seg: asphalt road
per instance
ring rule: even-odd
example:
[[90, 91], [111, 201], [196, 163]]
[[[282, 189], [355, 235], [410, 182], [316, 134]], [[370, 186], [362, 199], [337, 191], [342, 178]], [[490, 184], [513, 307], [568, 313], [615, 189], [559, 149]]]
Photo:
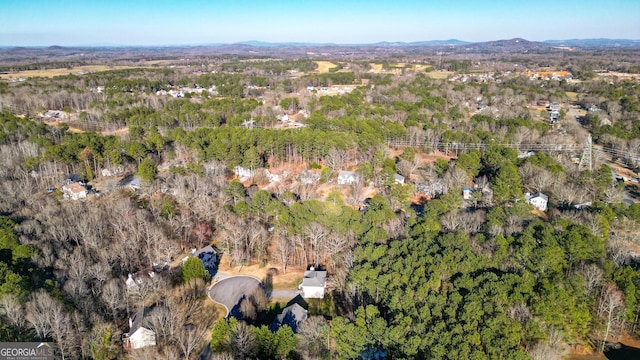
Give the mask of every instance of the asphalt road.
[[223, 305], [227, 310], [227, 315], [247, 296], [255, 289], [262, 286], [261, 282], [255, 278], [247, 276], [233, 276], [220, 280], [211, 287], [208, 292], [209, 297], [214, 301]]

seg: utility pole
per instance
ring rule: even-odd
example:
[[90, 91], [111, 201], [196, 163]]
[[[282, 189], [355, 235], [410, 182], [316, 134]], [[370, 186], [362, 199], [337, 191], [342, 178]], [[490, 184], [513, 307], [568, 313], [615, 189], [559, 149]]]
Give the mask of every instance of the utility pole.
[[578, 166], [578, 170], [583, 170], [583, 168], [588, 166], [589, 171], [593, 171], [593, 165], [592, 152], [593, 154], [592, 137], [590, 133], [584, 145], [584, 146], [582, 155]]

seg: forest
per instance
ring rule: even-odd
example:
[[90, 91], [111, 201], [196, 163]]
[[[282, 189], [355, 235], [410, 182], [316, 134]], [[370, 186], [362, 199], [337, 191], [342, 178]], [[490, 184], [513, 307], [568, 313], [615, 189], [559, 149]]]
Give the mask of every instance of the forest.
[[[563, 359], [580, 349], [600, 354], [623, 339], [637, 339], [640, 311], [639, 229], [640, 77], [628, 64], [638, 53], [621, 53], [620, 62], [594, 50], [564, 56], [474, 54], [463, 60], [457, 54], [443, 59], [427, 54], [354, 59], [272, 58], [232, 56], [197, 57], [189, 64], [170, 56], [162, 65], [0, 82], [0, 341], [49, 341], [62, 359], [197, 359], [202, 353], [211, 359]], [[270, 271], [260, 290], [241, 300], [238, 316], [229, 316], [207, 296], [210, 285], [219, 280], [189, 251], [212, 245], [230, 270], [254, 266]], [[297, 326], [271, 326], [290, 299], [271, 298], [271, 290], [295, 290], [304, 272], [313, 266], [328, 271], [325, 299], [309, 299], [306, 319]], [[143, 309], [144, 325], [154, 333], [154, 345], [132, 350], [127, 344], [131, 319]], [[8, 72], [68, 65], [36, 62], [2, 65]], [[534, 73], [569, 71], [574, 77], [557, 79], [511, 71], [515, 63]], [[544, 210], [529, 203], [531, 194], [547, 194]], [[71, 182], [87, 190], [79, 200], [67, 188]], [[286, 274], [300, 274], [293, 285], [280, 282]], [[551, 103], [560, 104], [557, 120], [550, 121]], [[344, 172], [354, 172], [353, 182], [341, 183]], [[126, 280], [153, 272], [132, 286]], [[318, 63], [329, 62], [336, 66], [323, 71]]]

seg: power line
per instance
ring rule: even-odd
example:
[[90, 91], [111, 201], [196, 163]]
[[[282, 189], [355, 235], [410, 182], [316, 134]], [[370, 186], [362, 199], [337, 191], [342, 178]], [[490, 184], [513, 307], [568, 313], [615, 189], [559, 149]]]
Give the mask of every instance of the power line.
[[583, 153], [578, 166], [578, 170], [582, 170], [585, 166], [588, 166], [589, 171], [593, 171], [593, 167], [592, 152], [593, 154], [592, 137], [590, 133], [588, 137], [586, 140], [584, 147]]

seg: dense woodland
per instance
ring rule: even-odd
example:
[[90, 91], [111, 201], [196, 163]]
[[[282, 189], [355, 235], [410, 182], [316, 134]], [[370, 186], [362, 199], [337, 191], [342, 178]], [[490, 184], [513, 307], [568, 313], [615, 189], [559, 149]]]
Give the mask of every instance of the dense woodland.
[[[579, 346], [601, 351], [624, 334], [638, 337], [640, 274], [637, 264], [640, 204], [622, 201], [634, 188], [616, 180], [608, 164], [616, 162], [637, 173], [640, 147], [640, 91], [637, 78], [602, 76], [594, 71], [637, 72], [637, 53], [622, 52], [617, 63], [607, 54], [588, 52], [546, 57], [536, 54], [499, 58], [483, 54], [471, 60], [411, 55], [420, 68], [392, 57], [369, 60], [327, 59], [337, 66], [321, 74], [310, 59], [247, 59], [231, 56], [196, 60], [189, 65], [112, 70], [81, 75], [30, 78], [22, 82], [0, 81], [0, 313], [0, 341], [53, 341], [62, 359], [176, 358], [193, 359], [208, 345], [216, 358], [258, 358], [351, 359], [372, 357], [442, 359], [560, 359]], [[273, 333], [268, 326], [278, 308], [262, 293], [256, 293], [241, 304], [242, 318], [224, 319], [203, 293], [211, 278], [197, 261], [178, 262], [191, 249], [210, 244], [222, 251], [232, 265], [270, 263], [282, 272], [317, 265], [329, 271], [329, 296], [317, 304], [297, 333], [285, 325]], [[128, 319], [143, 306], [151, 307], [147, 325], [156, 332], [158, 346], [133, 351], [123, 351], [121, 335], [128, 330]], [[85, 200], [66, 200], [59, 188], [72, 173], [96, 189]], [[533, 79], [513, 71], [513, 63], [534, 70], [553, 68], [571, 71], [576, 81]], [[590, 133], [597, 151], [592, 172], [575, 164]], [[524, 193], [548, 193], [550, 209], [541, 213], [524, 201]], [[563, 107], [558, 123], [550, 124], [546, 110], [533, 110], [539, 101], [559, 102]], [[158, 275], [134, 289], [125, 285], [128, 274], [154, 269]], [[284, 128], [278, 116], [306, 113], [301, 128]], [[339, 170], [355, 170], [360, 177], [351, 185], [336, 185]], [[466, 82], [429, 75], [442, 69], [470, 76]], [[233, 173], [237, 165], [255, 171], [251, 179], [240, 182]], [[321, 174], [316, 185], [300, 181], [302, 169]], [[2, 67], [8, 71], [48, 67], [36, 62]], [[121, 179], [134, 176], [142, 180], [141, 190], [130, 190]], [[289, 170], [278, 183], [268, 180], [270, 170]], [[567, 111], [573, 105], [589, 111], [578, 120]], [[196, 88], [179, 99], [160, 92]], [[323, 95], [323, 88], [350, 87], [343, 94]], [[63, 112], [62, 118], [43, 119], [48, 109]], [[518, 156], [536, 144], [544, 146], [532, 156]], [[472, 198], [463, 200], [462, 187], [474, 187]], [[403, 185], [393, 180], [397, 173], [406, 179]], [[382, 71], [373, 71], [372, 63], [382, 64]]]

